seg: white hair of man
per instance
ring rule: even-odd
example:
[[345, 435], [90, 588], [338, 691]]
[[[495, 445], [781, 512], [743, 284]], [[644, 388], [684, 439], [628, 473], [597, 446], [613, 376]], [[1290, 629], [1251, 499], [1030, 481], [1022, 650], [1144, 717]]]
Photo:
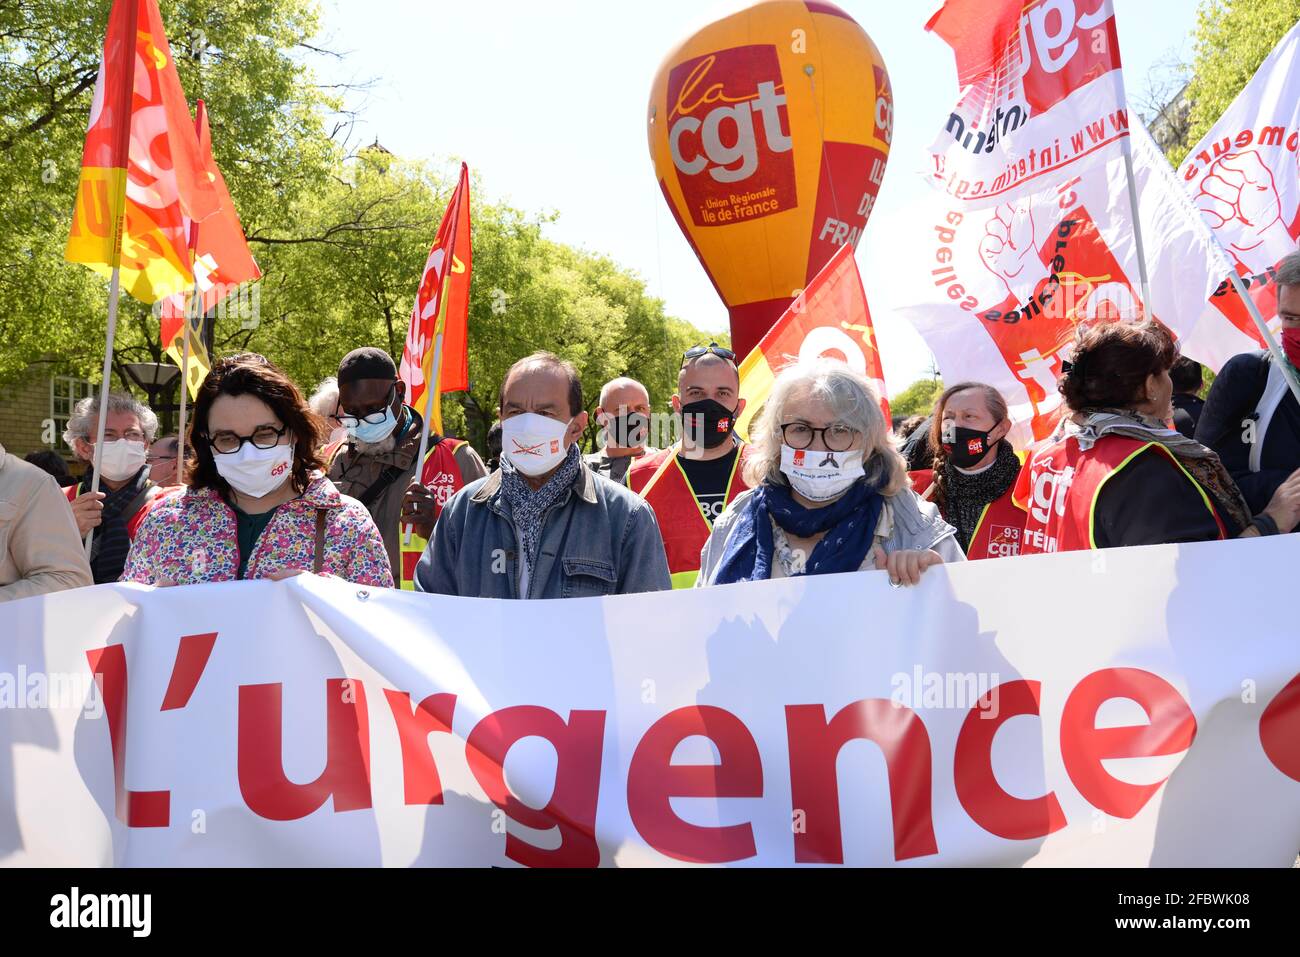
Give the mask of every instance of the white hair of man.
[[909, 485], [905, 460], [891, 441], [889, 424], [881, 411], [878, 398], [868, 379], [838, 359], [816, 358], [793, 363], [780, 370], [769, 394], [751, 428], [751, 446], [744, 462], [744, 477], [752, 487], [764, 482], [770, 484], [789, 484], [781, 471], [782, 423], [788, 402], [794, 396], [808, 396], [824, 402], [834, 419], [862, 435], [863, 465], [866, 479], [885, 495], [894, 495]]
[[[99, 412], [99, 393], [78, 402], [74, 408], [62, 437], [67, 446], [75, 449], [75, 440], [80, 439], [92, 444], [97, 435]], [[158, 420], [156, 415], [148, 406], [126, 393], [110, 392], [108, 396], [108, 413], [128, 413], [138, 416], [145, 437], [146, 445], [153, 444], [158, 428]]]
[[645, 386], [638, 381], [630, 377], [623, 376], [611, 380], [602, 387], [599, 398], [599, 406], [607, 412], [616, 411], [609, 408], [607, 403], [611, 394], [617, 390], [628, 387], [635, 387], [647, 396], [645, 401], [649, 402], [649, 393]]
[[339, 387], [337, 377], [331, 376], [321, 381], [314, 392], [308, 400], [308, 405], [319, 415], [325, 418], [330, 418], [334, 416], [338, 408]]

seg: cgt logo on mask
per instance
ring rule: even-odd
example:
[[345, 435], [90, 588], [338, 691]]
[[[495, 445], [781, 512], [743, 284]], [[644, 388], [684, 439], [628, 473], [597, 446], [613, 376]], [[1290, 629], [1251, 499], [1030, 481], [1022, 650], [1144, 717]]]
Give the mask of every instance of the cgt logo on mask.
[[792, 142], [783, 83], [776, 48], [772, 45], [751, 45], [721, 51], [686, 61], [673, 68], [668, 78], [669, 146], [683, 196], [696, 226], [723, 225], [770, 215], [797, 206]]

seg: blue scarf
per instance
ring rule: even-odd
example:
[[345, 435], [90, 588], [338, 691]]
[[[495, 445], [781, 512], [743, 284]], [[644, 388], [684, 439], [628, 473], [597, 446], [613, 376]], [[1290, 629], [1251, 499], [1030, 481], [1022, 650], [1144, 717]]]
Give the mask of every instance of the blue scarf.
[[789, 486], [765, 483], [756, 488], [737, 517], [715, 579], [716, 584], [770, 579], [774, 547], [774, 537], [769, 516], [785, 531], [799, 537], [807, 537], [823, 531], [827, 533], [815, 546], [803, 570], [808, 574], [827, 574], [859, 570], [870, 551], [883, 504], [883, 498], [876, 487], [863, 478], [854, 483], [839, 499], [821, 508], [806, 508], [795, 501]]

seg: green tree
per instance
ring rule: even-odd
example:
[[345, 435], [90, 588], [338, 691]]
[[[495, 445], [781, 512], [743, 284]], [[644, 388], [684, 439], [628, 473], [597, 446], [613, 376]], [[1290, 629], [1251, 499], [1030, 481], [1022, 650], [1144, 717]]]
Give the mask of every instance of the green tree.
[[929, 415], [937, 398], [942, 394], [944, 386], [940, 378], [922, 378], [912, 383], [890, 400], [890, 410], [893, 415], [906, 417], [917, 414]]
[[1185, 142], [1171, 147], [1168, 157], [1175, 166], [1181, 163], [1189, 149], [1205, 135], [1248, 82], [1275, 45], [1300, 19], [1300, 0], [1203, 0], [1198, 13], [1192, 76], [1186, 93], [1191, 103], [1189, 125]]
[[[0, 0], [0, 222], [0, 294], [6, 306], [0, 312], [0, 382], [45, 361], [65, 371], [94, 375], [102, 359], [106, 312], [106, 283], [85, 268], [64, 263], [62, 256], [77, 187], [81, 152], [111, 4], [105, 0]], [[319, 26], [315, 0], [162, 0], [159, 4], [181, 81], [191, 100], [206, 99], [213, 129], [214, 150], [247, 230], [283, 221], [303, 192], [317, 187], [337, 162], [340, 147], [334, 140], [344, 127], [325, 130], [330, 115], [341, 116], [337, 91], [319, 87], [306, 60], [316, 50], [309, 42]], [[157, 326], [147, 308], [124, 298], [120, 327], [123, 360], [158, 359]]]

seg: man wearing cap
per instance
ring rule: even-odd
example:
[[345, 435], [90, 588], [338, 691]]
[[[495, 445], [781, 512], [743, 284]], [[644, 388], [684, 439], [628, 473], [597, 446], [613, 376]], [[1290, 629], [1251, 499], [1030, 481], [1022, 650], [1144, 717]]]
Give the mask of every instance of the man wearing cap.
[[650, 401], [648, 391], [638, 380], [627, 377], [618, 377], [603, 385], [595, 415], [604, 437], [603, 448], [584, 457], [584, 461], [593, 471], [623, 485], [630, 466], [639, 458], [660, 451], [647, 445], [650, 421]]
[[[412, 572], [442, 504], [460, 487], [487, 474], [481, 459], [466, 441], [432, 434], [419, 483], [416, 474], [423, 419], [417, 411], [404, 403], [407, 385], [398, 379], [396, 366], [389, 355], [379, 348], [365, 347], [348, 352], [339, 365], [337, 418], [347, 431], [346, 444], [333, 460], [329, 475], [340, 491], [361, 501], [368, 509], [383, 537], [395, 580], [404, 588], [412, 588]], [[402, 524], [403, 502], [411, 485], [425, 493], [415, 514], [418, 519], [409, 538]]]
[[671, 398], [674, 412], [681, 417], [682, 439], [669, 448], [634, 461], [627, 474], [627, 486], [646, 500], [654, 510], [662, 533], [674, 589], [692, 587], [700, 569], [700, 552], [710, 536], [713, 522], [739, 493], [748, 488], [740, 469], [742, 445], [734, 434], [735, 423], [745, 409], [745, 400], [739, 397], [739, 376], [733, 352], [712, 342], [686, 351], [679, 374], [678, 393]]

